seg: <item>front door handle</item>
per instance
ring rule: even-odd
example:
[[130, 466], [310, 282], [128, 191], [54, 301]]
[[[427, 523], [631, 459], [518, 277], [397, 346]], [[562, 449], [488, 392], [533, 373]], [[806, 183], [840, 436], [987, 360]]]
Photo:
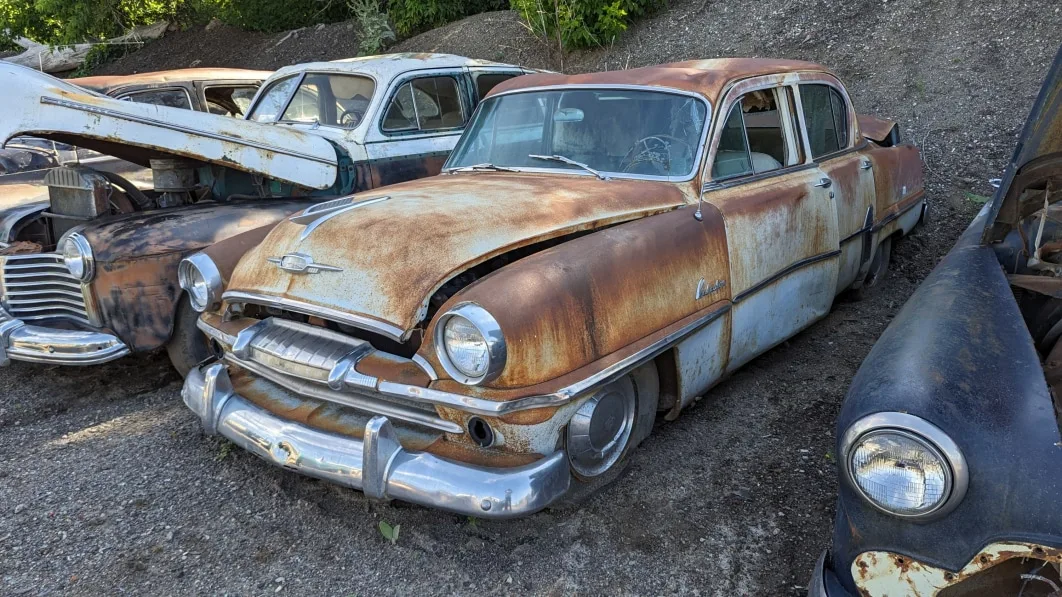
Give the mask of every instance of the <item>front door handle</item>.
[[828, 188], [832, 186], [832, 180], [827, 177], [822, 177], [818, 182], [814, 184], [815, 187], [824, 188]]
[[872, 162], [868, 159], [863, 159], [860, 168], [863, 170], [868, 170], [872, 168]]

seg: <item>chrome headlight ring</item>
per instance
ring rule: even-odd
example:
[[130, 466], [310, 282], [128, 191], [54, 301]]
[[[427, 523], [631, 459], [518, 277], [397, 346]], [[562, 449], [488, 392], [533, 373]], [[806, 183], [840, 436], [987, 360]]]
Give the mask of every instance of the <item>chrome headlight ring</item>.
[[[840, 459], [842, 474], [846, 481], [866, 502], [879, 511], [915, 522], [923, 522], [940, 518], [953, 510], [963, 499], [969, 487], [969, 469], [965, 458], [957, 443], [940, 428], [917, 416], [898, 412], [882, 412], [865, 416], [851, 425], [842, 436]], [[866, 491], [856, 477], [856, 472], [853, 468], [853, 456], [866, 440], [887, 436], [922, 445], [928, 454], [942, 461], [946, 469], [946, 478], [944, 484], [944, 494], [932, 508], [916, 513], [900, 512], [889, 508], [880, 503]]]
[[[440, 317], [435, 327], [434, 338], [437, 356], [443, 368], [452, 379], [467, 385], [476, 385], [496, 378], [505, 366], [507, 352], [505, 340], [499, 325], [490, 313], [475, 303], [462, 303], [449, 310]], [[461, 366], [454, 361], [460, 351], [468, 352], [470, 350], [479, 352], [479, 364], [474, 367]], [[455, 337], [461, 334], [466, 336], [466, 348], [455, 347]]]
[[94, 260], [91, 248], [86, 238], [79, 233], [75, 232], [66, 236], [59, 245], [59, 251], [62, 256], [63, 262], [69, 273], [84, 283], [90, 282], [94, 274]]
[[217, 305], [220, 300], [223, 282], [219, 269], [210, 257], [200, 251], [183, 259], [178, 266], [178, 280], [181, 287], [188, 295], [191, 306], [198, 312], [203, 312]]

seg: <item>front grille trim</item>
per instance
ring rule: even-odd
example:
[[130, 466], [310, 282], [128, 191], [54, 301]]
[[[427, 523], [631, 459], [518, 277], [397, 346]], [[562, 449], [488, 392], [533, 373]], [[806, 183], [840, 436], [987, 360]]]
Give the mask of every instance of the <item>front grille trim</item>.
[[69, 273], [60, 254], [46, 254], [12, 255], [3, 257], [0, 284], [0, 293], [3, 297], [6, 310], [14, 319], [28, 320], [65, 319], [92, 326], [87, 306], [83, 286], [80, 280]]

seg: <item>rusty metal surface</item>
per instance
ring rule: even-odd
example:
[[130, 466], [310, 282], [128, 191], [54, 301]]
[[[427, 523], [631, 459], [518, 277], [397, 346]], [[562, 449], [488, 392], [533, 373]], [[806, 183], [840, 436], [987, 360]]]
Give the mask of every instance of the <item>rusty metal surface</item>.
[[787, 60], [751, 58], [721, 58], [719, 59], [695, 60], [632, 69], [572, 75], [553, 73], [539, 73], [528, 75], [500, 83], [489, 93], [488, 97], [509, 91], [543, 86], [566, 85], [647, 85], [683, 90], [701, 94], [714, 104], [720, 95], [730, 82], [751, 77], [801, 71], [812, 72], [831, 72], [826, 67], [810, 62]]
[[955, 593], [947, 589], [954, 588], [983, 572], [1010, 560], [1019, 559], [1039, 560], [1062, 565], [1062, 549], [1021, 542], [997, 542], [987, 546], [977, 554], [961, 569], [954, 572], [927, 564], [904, 555], [887, 552], [865, 552], [856, 557], [852, 564], [851, 571], [860, 594], [866, 596], [903, 595], [913, 597], [926, 597]]
[[135, 86], [147, 86], [169, 84], [179, 84], [197, 81], [208, 82], [214, 80], [257, 82], [265, 80], [272, 75], [272, 71], [226, 68], [190, 68], [125, 75], [109, 75], [84, 77], [65, 79], [70, 83], [103, 94], [110, 94], [114, 91]]
[[95, 314], [102, 328], [111, 330], [135, 351], [151, 350], [164, 344], [170, 337], [177, 300], [181, 292], [177, 282], [177, 264], [187, 254], [232, 236], [271, 225], [309, 204], [304, 200], [253, 202], [242, 201], [210, 206], [198, 206], [133, 214], [84, 228], [83, 233], [92, 247], [96, 259], [97, 275], [90, 285]]
[[[363, 199], [386, 195], [389, 199], [337, 215], [320, 225], [305, 240], [300, 238], [306, 226], [283, 221], [260, 245], [246, 255], [232, 275], [229, 291], [247, 290], [360, 314], [394, 325], [409, 333], [424, 316], [427, 300], [447, 279], [499, 254], [527, 244], [583, 230], [593, 229], [670, 210], [692, 200], [679, 185], [642, 181], [603, 181], [583, 176], [487, 173], [444, 175], [388, 187], [385, 191], [362, 194]], [[267, 260], [291, 252], [309, 253], [316, 262], [341, 266], [343, 272], [305, 275], [285, 273]], [[335, 242], [349, 234], [356, 234], [356, 242]]]
[[869, 115], [859, 114], [857, 117], [859, 128], [863, 136], [874, 141], [881, 142], [888, 138], [889, 134], [896, 124], [894, 121]]

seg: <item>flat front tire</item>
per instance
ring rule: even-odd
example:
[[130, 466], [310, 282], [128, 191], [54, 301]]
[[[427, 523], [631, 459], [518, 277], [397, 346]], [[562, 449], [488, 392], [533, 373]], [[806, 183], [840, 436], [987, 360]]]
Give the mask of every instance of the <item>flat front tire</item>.
[[170, 340], [166, 346], [167, 353], [174, 367], [182, 377], [186, 377], [191, 368], [202, 362], [210, 356], [210, 349], [206, 336], [195, 326], [200, 314], [193, 309], [186, 294], [181, 295], [175, 315], [173, 330]]
[[569, 422], [565, 432], [565, 446], [573, 476], [569, 492], [553, 507], [562, 509], [578, 505], [591, 495], [619, 478], [629, 462], [629, 456], [652, 431], [659, 399], [659, 378], [655, 363], [651, 362], [642, 365], [622, 378], [603, 387], [586, 399]]

